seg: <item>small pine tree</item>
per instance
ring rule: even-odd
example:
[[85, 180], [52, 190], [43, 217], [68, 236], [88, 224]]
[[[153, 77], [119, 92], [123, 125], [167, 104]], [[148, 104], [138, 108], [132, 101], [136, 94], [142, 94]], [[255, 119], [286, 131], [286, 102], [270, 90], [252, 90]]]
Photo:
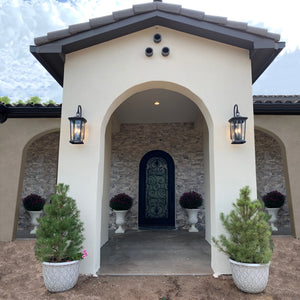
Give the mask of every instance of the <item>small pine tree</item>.
[[273, 245], [271, 237], [272, 230], [267, 221], [269, 220], [270, 216], [266, 215], [262, 210], [262, 203], [258, 200], [251, 201], [249, 195], [251, 194], [248, 185], [240, 190], [240, 196], [236, 203], [233, 204], [234, 210], [231, 211], [229, 215], [225, 216], [222, 212], [220, 217], [223, 224], [229, 234], [229, 238], [222, 234], [217, 241], [214, 237], [212, 240], [221, 251], [225, 253], [233, 260], [238, 262], [264, 264], [269, 262], [272, 257]]
[[40, 225], [37, 230], [36, 237], [37, 235], [37, 241], [34, 249], [37, 260], [43, 262], [63, 262], [81, 259], [82, 255], [81, 251], [84, 238], [83, 235], [83, 224], [80, 220], [80, 213], [77, 208], [75, 200], [67, 196], [67, 193], [69, 189], [69, 185], [59, 184], [55, 187], [55, 193], [50, 198], [50, 204], [46, 204], [44, 207], [44, 211], [46, 215], [38, 220]]

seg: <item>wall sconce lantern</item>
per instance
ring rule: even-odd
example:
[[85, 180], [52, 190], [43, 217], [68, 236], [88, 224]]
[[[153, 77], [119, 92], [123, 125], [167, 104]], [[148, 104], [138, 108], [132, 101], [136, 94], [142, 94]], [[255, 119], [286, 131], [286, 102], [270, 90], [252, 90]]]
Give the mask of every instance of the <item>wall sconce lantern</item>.
[[249, 118], [240, 116], [237, 103], [236, 105], [235, 103], [233, 113], [234, 111], [234, 116], [229, 120], [230, 126], [230, 135], [232, 142], [231, 144], [241, 144], [246, 143], [245, 137], [246, 131], [246, 120]]
[[67, 118], [70, 120], [70, 143], [73, 144], [84, 144], [83, 139], [84, 141], [85, 135], [85, 124], [87, 121], [86, 119], [82, 117], [82, 109], [80, 105], [78, 105], [78, 107], [77, 112], [75, 117], [71, 117]]

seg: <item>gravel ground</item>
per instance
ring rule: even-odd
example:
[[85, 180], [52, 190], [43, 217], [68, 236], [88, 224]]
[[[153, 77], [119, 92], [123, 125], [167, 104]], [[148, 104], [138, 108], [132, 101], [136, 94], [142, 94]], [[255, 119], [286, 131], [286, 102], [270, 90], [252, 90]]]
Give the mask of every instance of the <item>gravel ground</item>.
[[80, 275], [77, 285], [72, 290], [62, 293], [52, 294], [46, 290], [43, 281], [41, 265], [35, 260], [33, 248], [35, 240], [19, 240], [6, 243], [0, 242], [1, 257], [0, 266], [0, 299], [86, 299], [131, 299], [158, 299], [162, 300], [179, 299], [227, 299], [231, 300], [238, 299], [277, 299], [300, 299], [300, 240], [289, 237], [274, 237], [274, 256], [271, 263], [269, 283], [265, 291], [260, 294], [252, 295], [241, 292], [235, 287], [231, 276], [222, 276], [216, 279], [211, 276], [100, 276], [96, 278], [90, 276]]

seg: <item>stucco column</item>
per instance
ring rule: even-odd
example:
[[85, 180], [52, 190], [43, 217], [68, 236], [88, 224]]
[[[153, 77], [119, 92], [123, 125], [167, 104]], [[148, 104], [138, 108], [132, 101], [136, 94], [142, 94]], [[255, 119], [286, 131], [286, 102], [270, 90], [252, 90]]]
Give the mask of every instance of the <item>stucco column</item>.
[[[240, 106], [240, 110], [242, 114], [248, 117], [247, 126], [246, 144], [232, 144], [229, 135], [229, 125], [228, 120], [231, 116], [225, 118], [220, 115], [214, 118], [215, 122], [214, 127], [210, 129], [210, 141], [209, 146], [210, 150], [210, 183], [211, 217], [211, 230], [212, 236], [218, 239], [220, 234], [227, 234], [220, 218], [221, 211], [227, 214], [233, 209], [232, 203], [234, 203], [239, 196], [240, 189], [248, 185], [251, 190], [251, 199], [256, 198], [256, 176], [255, 157], [254, 134], [253, 116], [250, 101]], [[223, 274], [231, 274], [228, 257], [217, 249], [212, 242], [212, 269], [216, 275]]]
[[290, 223], [293, 236], [297, 238], [300, 238], [300, 185], [300, 157], [299, 153], [300, 145], [300, 137], [299, 133], [300, 123], [300, 116], [296, 115], [295, 116], [289, 115], [275, 115], [269, 116], [260, 115], [255, 117], [255, 126], [260, 130], [264, 131], [274, 137], [280, 143], [281, 150], [285, 171], [285, 179], [287, 195], [287, 200], [289, 205]]
[[43, 119], [43, 122], [39, 119], [23, 119], [8, 119], [4, 124], [0, 124], [0, 134], [1, 138], [0, 149], [1, 156], [0, 157], [0, 235], [0, 241], [12, 241], [15, 237], [17, 226], [18, 214], [21, 198], [26, 152], [29, 145], [36, 139], [49, 132], [58, 130], [59, 126], [59, 119]]

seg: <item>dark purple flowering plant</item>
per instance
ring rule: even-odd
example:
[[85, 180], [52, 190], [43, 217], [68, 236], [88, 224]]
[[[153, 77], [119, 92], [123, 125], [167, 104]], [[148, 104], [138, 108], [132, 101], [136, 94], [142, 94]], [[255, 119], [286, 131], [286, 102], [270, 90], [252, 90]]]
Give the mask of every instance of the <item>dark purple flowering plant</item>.
[[192, 209], [196, 209], [200, 207], [202, 204], [203, 200], [202, 195], [194, 191], [190, 191], [192, 192], [185, 192], [181, 197], [179, 201], [180, 204], [182, 208]]
[[110, 201], [109, 206], [114, 210], [127, 210], [131, 208], [132, 207], [133, 199], [128, 195], [124, 193], [122, 193], [114, 196]]
[[23, 204], [26, 210], [31, 211], [38, 211], [42, 210], [45, 204], [45, 199], [44, 199], [40, 196], [36, 194], [31, 194], [29, 195], [23, 199]]
[[263, 196], [263, 201], [265, 205], [265, 207], [270, 208], [279, 208], [283, 205], [285, 200], [285, 196], [276, 190], [268, 193]]

